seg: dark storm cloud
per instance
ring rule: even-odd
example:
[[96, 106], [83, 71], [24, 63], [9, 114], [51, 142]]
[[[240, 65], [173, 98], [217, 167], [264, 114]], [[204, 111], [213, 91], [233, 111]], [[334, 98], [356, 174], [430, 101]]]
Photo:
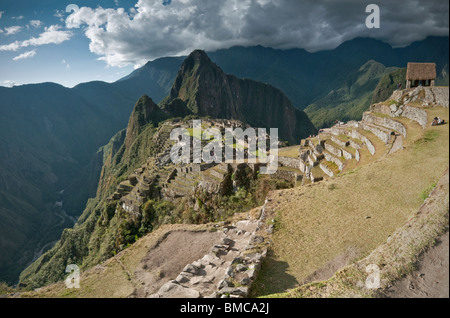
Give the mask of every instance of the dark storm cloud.
[[[277, 48], [304, 48], [310, 51], [315, 51], [334, 48], [344, 41], [359, 37], [371, 37], [385, 41], [394, 46], [404, 46], [431, 35], [448, 35], [448, 1], [439, 0], [423, 1], [399, 1], [321, 0], [317, 1], [309, 0], [224, 0], [220, 1], [202, 0], [174, 0], [165, 6], [161, 0], [140, 0], [132, 10], [116, 9], [84, 8], [68, 17], [66, 24], [70, 28], [85, 27], [85, 34], [91, 41], [90, 50], [98, 55], [110, 65], [140, 64], [148, 60], [162, 56], [185, 54], [196, 48], [211, 50], [238, 45], [262, 45]], [[368, 29], [364, 23], [369, 13], [364, 12], [369, 3], [376, 3], [380, 7], [381, 25], [380, 29]]]

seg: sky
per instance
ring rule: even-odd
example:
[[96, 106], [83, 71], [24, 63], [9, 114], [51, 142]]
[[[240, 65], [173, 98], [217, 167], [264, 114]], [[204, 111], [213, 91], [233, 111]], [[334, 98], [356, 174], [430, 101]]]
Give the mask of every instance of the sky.
[[[302, 48], [311, 52], [333, 49], [345, 41], [360, 37], [370, 37], [384, 41], [395, 47], [402, 47], [430, 36], [449, 36], [449, 0], [368, 0], [140, 0], [0, 0], [0, 86], [11, 86], [31, 83], [54, 82], [71, 88], [79, 83], [97, 80], [112, 82], [125, 76], [148, 61], [161, 57], [186, 55], [196, 49], [212, 51], [238, 45], [245, 46], [260, 45], [279, 49]], [[366, 18], [373, 22], [373, 11], [365, 12], [368, 4], [376, 4], [379, 9], [379, 28], [367, 28]]]

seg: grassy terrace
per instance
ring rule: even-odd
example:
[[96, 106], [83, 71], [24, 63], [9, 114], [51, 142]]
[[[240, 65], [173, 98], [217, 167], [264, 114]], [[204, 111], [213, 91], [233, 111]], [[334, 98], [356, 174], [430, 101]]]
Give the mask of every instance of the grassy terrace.
[[356, 153], [356, 149], [352, 148], [354, 147], [349, 146], [341, 148], [348, 152], [352, 154], [354, 157]]
[[346, 160], [345, 163], [343, 171], [340, 173], [344, 173], [353, 171], [357, 167], [359, 163], [357, 162], [355, 158], [354, 158], [350, 160]]
[[337, 139], [343, 142], [346, 142], [350, 140], [351, 139], [350, 137], [346, 135], [340, 134], [341, 135], [333, 136]]
[[350, 138], [351, 140], [358, 144], [358, 145], [363, 146], [364, 142], [356, 138]]
[[339, 145], [331, 140], [327, 140], [326, 143], [332, 146], [337, 149], [341, 149], [343, 147]]
[[357, 129], [358, 132], [370, 140], [375, 148], [375, 154], [373, 155], [371, 160], [376, 160], [380, 158], [385, 156], [390, 148], [389, 144], [387, 145], [382, 141], [374, 134], [371, 132], [367, 130], [361, 129]]
[[[404, 141], [405, 149], [384, 158], [386, 145], [374, 136], [364, 132], [375, 145], [377, 152], [373, 158], [365, 148], [361, 150], [362, 161], [356, 170], [352, 170], [320, 183], [292, 189], [270, 192], [271, 201], [265, 206], [269, 219], [275, 219], [275, 231], [273, 237], [273, 243], [252, 291], [252, 296], [289, 297], [307, 296], [311, 297], [318, 296], [307, 292], [308, 288], [299, 287], [308, 276], [338, 264], [332, 273], [321, 279], [329, 279], [338, 268], [365, 257], [378, 246], [386, 242], [387, 238], [417, 212], [424, 200], [424, 192], [437, 182], [449, 165], [449, 125], [431, 127], [431, 118], [438, 116], [448, 121], [449, 117], [449, 109], [439, 107], [427, 109], [429, 121], [427, 128], [423, 130], [417, 123], [405, 118], [398, 118], [407, 128], [408, 134]], [[294, 288], [299, 288], [287, 293], [283, 293]]]
[[321, 177], [323, 178], [327, 176], [319, 166], [314, 166], [316, 167], [313, 167], [311, 171], [314, 177], [316, 178]]
[[277, 169], [281, 171], [286, 171], [295, 172], [299, 174], [302, 174], [302, 172], [298, 169], [290, 167], [282, 166], [283, 167], [279, 166]]
[[298, 158], [299, 154], [299, 145], [294, 146], [279, 148], [278, 151], [278, 155], [283, 157]]
[[334, 162], [326, 161], [322, 162], [335, 174], [333, 175], [336, 175], [340, 173], [341, 173], [341, 172], [338, 167]]

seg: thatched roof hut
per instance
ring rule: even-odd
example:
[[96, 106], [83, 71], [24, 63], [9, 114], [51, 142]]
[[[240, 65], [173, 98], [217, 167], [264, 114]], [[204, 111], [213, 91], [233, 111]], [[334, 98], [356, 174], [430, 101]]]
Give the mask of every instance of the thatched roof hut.
[[406, 78], [407, 82], [407, 88], [414, 87], [419, 85], [428, 86], [434, 86], [434, 82], [436, 78], [436, 63], [408, 63], [407, 68]]
[[408, 63], [407, 68], [406, 79], [409, 80], [425, 80], [436, 79], [436, 64], [434, 63]]

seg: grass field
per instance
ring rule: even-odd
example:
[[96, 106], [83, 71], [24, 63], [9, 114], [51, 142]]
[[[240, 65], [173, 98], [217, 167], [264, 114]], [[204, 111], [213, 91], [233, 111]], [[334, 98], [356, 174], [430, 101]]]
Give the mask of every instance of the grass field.
[[298, 145], [296, 146], [287, 147], [279, 148], [278, 151], [278, 156], [284, 157], [297, 158], [298, 158], [299, 154], [299, 147]]
[[[379, 245], [385, 242], [390, 235], [418, 210], [424, 199], [424, 195], [449, 166], [449, 125], [431, 127], [431, 121], [424, 131], [418, 124], [402, 117], [401, 122], [406, 126], [408, 133], [404, 143], [405, 149], [387, 157], [383, 157], [386, 152], [386, 146], [375, 137], [370, 138], [378, 151], [372, 159], [362, 154], [362, 161], [356, 170], [352, 170], [321, 183], [293, 189], [274, 192], [270, 194], [271, 200], [266, 209], [270, 213], [268, 218], [273, 218], [276, 224], [272, 248], [265, 261], [258, 279], [253, 288], [252, 296], [263, 296], [283, 292], [297, 286], [311, 275], [330, 265], [335, 259], [345, 260], [342, 266], [365, 257]], [[448, 121], [449, 116], [448, 109], [439, 107], [427, 109], [429, 119], [438, 116]], [[353, 259], [344, 259], [351, 249]]]

